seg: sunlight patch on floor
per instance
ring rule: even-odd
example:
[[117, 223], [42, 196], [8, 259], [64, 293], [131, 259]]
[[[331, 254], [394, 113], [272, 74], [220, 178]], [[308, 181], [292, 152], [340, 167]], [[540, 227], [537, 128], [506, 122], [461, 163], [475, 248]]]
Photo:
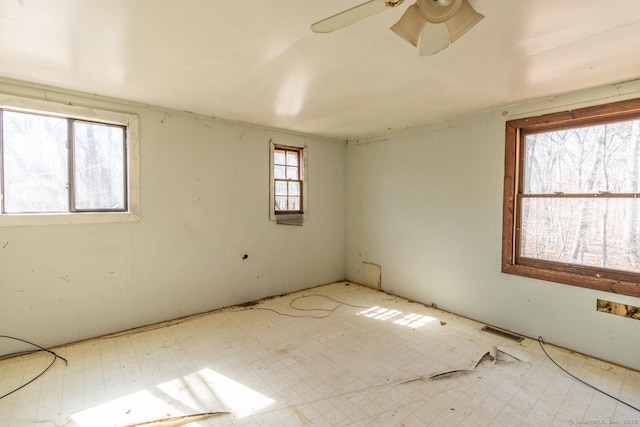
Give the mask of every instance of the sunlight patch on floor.
[[79, 427], [94, 427], [121, 426], [169, 416], [183, 415], [181, 412], [160, 398], [155, 396], [149, 390], [143, 390], [73, 414], [71, 417]]
[[420, 327], [437, 319], [433, 317], [428, 316], [412, 313], [407, 315], [402, 319], [398, 319], [392, 323], [409, 327], [416, 328]]
[[236, 419], [255, 414], [276, 401], [244, 385], [209, 368], [205, 368], [199, 371], [158, 385], [156, 390], [143, 390], [76, 413], [71, 417], [79, 427], [98, 427], [130, 425], [159, 419], [204, 412], [219, 411], [230, 412]]
[[[378, 320], [386, 320], [397, 317], [402, 314], [402, 311], [376, 306], [371, 307], [356, 314], [360, 315]], [[413, 328], [418, 328], [436, 319], [432, 317], [415, 313], [411, 313], [402, 318], [396, 320], [392, 323]]]

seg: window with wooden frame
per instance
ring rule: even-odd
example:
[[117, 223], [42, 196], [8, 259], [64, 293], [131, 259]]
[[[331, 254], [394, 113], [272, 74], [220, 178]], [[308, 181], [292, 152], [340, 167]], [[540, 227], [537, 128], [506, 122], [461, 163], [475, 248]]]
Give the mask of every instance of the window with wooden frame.
[[274, 210], [276, 214], [281, 214], [302, 213], [302, 199], [303, 201], [302, 186], [303, 182], [301, 172], [301, 149], [292, 147], [276, 146], [274, 150], [273, 158], [274, 178]]
[[604, 291], [640, 297], [640, 99], [509, 121], [506, 126], [502, 267], [502, 272]]
[[270, 141], [270, 219], [283, 224], [296, 225], [301, 225], [307, 214], [308, 208], [307, 172], [306, 161], [307, 150], [305, 146], [283, 145]]

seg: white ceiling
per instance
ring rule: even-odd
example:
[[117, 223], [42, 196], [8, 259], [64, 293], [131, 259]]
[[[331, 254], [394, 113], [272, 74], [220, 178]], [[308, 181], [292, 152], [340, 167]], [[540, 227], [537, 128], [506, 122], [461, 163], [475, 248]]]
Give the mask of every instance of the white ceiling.
[[350, 139], [373, 137], [392, 131], [570, 91], [640, 78], [640, 0], [468, 0], [485, 18], [449, 48], [433, 56], [419, 57], [417, 51], [389, 30], [411, 1], [330, 34], [312, 34], [308, 25], [364, 1], [355, 0], [0, 0], [0, 76], [87, 92], [228, 119], [313, 134]]

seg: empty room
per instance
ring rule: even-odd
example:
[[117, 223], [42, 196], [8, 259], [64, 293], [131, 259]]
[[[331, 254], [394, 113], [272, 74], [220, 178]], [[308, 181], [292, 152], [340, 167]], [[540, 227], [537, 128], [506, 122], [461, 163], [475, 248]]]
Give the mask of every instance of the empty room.
[[636, 0], [501, 0], [279, 0], [0, 0], [0, 426], [77, 427], [116, 426], [503, 426], [640, 425], [640, 3]]

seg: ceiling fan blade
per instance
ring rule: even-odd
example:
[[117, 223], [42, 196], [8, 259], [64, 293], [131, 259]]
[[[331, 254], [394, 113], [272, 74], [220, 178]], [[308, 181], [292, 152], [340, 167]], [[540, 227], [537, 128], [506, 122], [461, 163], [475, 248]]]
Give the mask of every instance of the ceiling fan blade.
[[392, 26], [390, 28], [393, 32], [406, 41], [414, 46], [417, 46], [422, 32], [426, 22], [420, 13], [418, 3], [415, 3], [407, 8], [407, 9], [398, 21]]
[[452, 43], [477, 24], [485, 16], [479, 13], [469, 4], [468, 0], [463, 0], [458, 10], [451, 18], [446, 21], [446, 25], [448, 29], [450, 41]]
[[344, 27], [382, 11], [388, 7], [394, 7], [402, 3], [402, 0], [396, 2], [392, 2], [387, 0], [371, 0], [344, 11], [315, 23], [311, 25], [311, 31], [318, 33], [328, 33]]
[[450, 43], [450, 35], [448, 27], [445, 23], [432, 24], [428, 23], [425, 27], [420, 37], [419, 48], [419, 52], [420, 56], [426, 56], [435, 54], [448, 47]]

